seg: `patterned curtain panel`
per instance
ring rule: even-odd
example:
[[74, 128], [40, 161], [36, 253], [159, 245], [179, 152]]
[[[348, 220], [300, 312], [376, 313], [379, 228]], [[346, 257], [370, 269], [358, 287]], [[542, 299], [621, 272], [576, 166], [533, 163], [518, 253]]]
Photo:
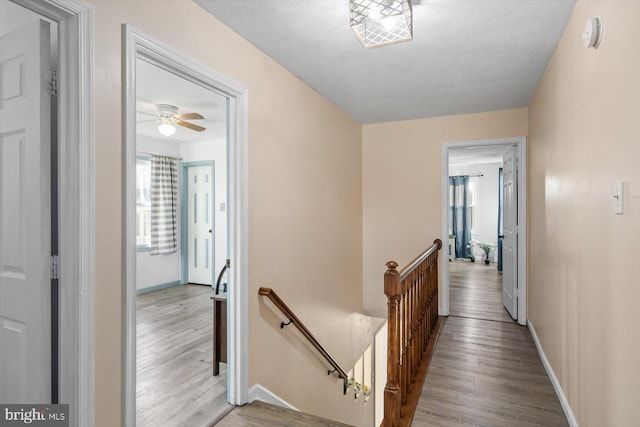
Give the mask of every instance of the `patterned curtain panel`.
[[178, 167], [177, 163], [177, 159], [170, 157], [153, 155], [151, 161], [151, 254], [155, 255], [159, 254], [172, 253], [177, 251], [177, 196], [178, 186], [177, 171]]
[[470, 213], [468, 194], [469, 176], [457, 176], [449, 177], [449, 223], [451, 226], [451, 234], [456, 236], [455, 258], [466, 258], [470, 256], [471, 252], [469, 247], [469, 243], [471, 239], [471, 211]]

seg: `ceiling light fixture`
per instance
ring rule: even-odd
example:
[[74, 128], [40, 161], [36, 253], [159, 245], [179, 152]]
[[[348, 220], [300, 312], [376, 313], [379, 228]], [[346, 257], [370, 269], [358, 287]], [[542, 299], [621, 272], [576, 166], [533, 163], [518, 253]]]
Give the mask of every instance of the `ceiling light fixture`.
[[162, 120], [162, 124], [158, 127], [158, 131], [163, 135], [168, 137], [174, 135], [176, 131], [176, 129], [173, 125], [171, 121], [172, 120], [167, 120], [163, 118]]
[[383, 46], [412, 40], [413, 36], [412, 29], [412, 9], [411, 0], [350, 0], [350, 26], [365, 49], [369, 48]]

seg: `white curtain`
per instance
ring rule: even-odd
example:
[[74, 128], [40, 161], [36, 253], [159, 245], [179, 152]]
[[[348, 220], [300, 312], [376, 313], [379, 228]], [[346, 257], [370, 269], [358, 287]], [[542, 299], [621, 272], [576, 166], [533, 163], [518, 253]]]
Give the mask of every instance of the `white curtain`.
[[151, 254], [155, 255], [159, 254], [172, 253], [177, 251], [177, 200], [178, 182], [177, 175], [178, 163], [177, 159], [170, 157], [152, 155], [151, 161]]

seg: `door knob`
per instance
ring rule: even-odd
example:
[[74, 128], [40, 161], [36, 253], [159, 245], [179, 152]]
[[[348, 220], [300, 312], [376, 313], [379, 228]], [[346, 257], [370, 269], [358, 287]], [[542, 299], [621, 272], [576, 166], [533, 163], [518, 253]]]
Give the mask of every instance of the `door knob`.
[[209, 229], [209, 233], [212, 233], [212, 229]]

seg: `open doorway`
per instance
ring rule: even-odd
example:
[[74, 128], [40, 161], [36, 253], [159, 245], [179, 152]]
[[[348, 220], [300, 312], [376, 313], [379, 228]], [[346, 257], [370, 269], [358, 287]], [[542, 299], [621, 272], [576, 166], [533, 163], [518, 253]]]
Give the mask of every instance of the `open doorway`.
[[[210, 425], [232, 405], [247, 402], [247, 257], [247, 154], [246, 89], [186, 57], [124, 23], [125, 51], [125, 174], [126, 202], [124, 206], [126, 243], [125, 258], [125, 425]], [[214, 278], [224, 271], [225, 293], [215, 295]]]
[[442, 264], [442, 314], [488, 320], [510, 322], [516, 320], [521, 324], [526, 324], [526, 177], [525, 138], [504, 139], [448, 143], [443, 146], [443, 240], [448, 248]]
[[226, 326], [226, 318], [220, 326], [213, 321], [214, 274], [224, 268], [228, 256], [227, 185], [227, 97], [206, 89], [138, 57], [136, 64], [137, 79], [136, 92], [136, 314], [137, 352], [136, 425], [140, 427], [169, 423], [173, 425], [208, 425], [228, 408], [226, 357], [220, 362], [215, 357], [214, 328]]

